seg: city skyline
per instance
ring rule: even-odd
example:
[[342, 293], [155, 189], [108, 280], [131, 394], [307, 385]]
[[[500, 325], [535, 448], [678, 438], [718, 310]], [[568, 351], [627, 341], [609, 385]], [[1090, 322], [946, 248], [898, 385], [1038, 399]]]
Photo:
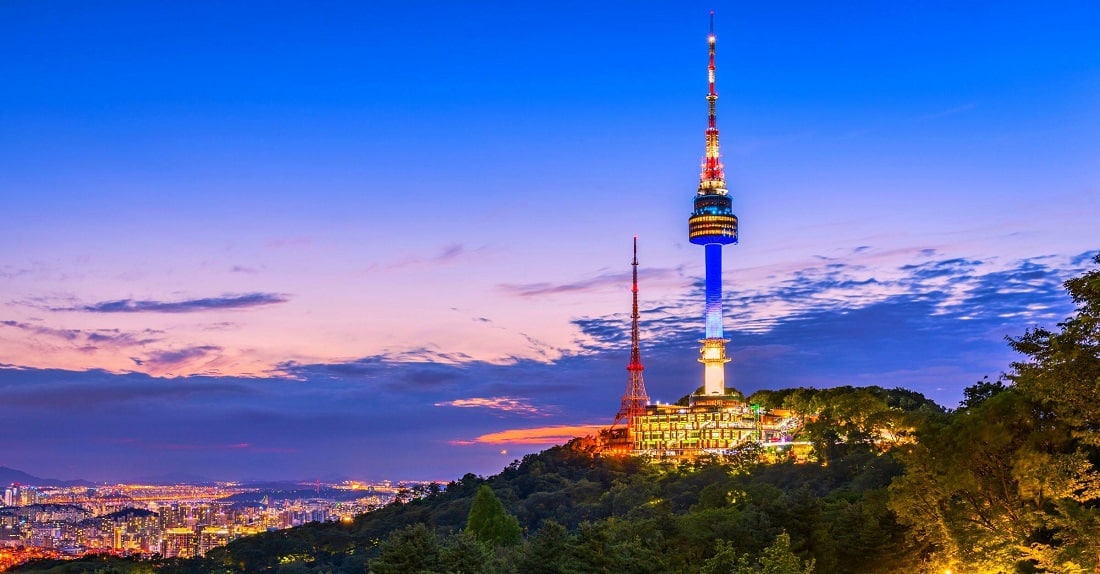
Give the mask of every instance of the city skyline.
[[1051, 326], [1073, 310], [1059, 283], [1086, 267], [1095, 249], [1100, 192], [1100, 72], [1093, 59], [1098, 8], [1084, 2], [1048, 7], [1020, 1], [985, 7], [798, 4], [779, 6], [635, 3], [480, 6], [330, 3], [309, 8], [274, 2], [263, 13], [210, 3], [0, 4], [0, 46], [15, 56], [0, 64], [12, 85], [0, 95], [0, 186], [5, 208], [0, 266], [1, 464], [41, 476], [103, 480], [186, 471], [216, 479], [344, 477], [448, 480], [469, 472], [491, 474], [520, 456], [614, 419], [629, 363], [631, 238], [638, 235], [641, 346], [650, 398], [672, 402], [703, 384], [697, 349], [703, 330], [703, 259], [685, 237], [705, 145], [708, 12], [715, 9], [723, 162], [740, 227], [740, 244], [724, 260], [726, 384], [744, 391], [805, 385], [904, 385], [950, 407], [982, 376], [997, 377], [1014, 357], [1003, 340], [1035, 325]]

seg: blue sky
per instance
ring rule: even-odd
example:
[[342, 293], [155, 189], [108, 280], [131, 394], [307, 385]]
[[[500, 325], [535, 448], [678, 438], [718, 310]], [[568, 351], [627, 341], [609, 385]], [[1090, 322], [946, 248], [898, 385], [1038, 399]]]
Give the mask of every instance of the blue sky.
[[1084, 269], [1098, 246], [1100, 119], [1099, 9], [1089, 2], [708, 4], [700, 3], [354, 3], [62, 2], [11, 1], [0, 4], [0, 158], [0, 373], [2, 464], [37, 474], [105, 480], [183, 470], [218, 478], [272, 477], [439, 478], [494, 472], [517, 456], [546, 446], [573, 426], [609, 422], [626, 382], [631, 237], [639, 235], [645, 376], [652, 397], [672, 402], [700, 384], [702, 250], [686, 241], [686, 222], [704, 148], [707, 12], [717, 11], [719, 117], [723, 157], [741, 228], [741, 244], [725, 250], [729, 383], [745, 391], [800, 385], [876, 384], [914, 388], [950, 407], [973, 381], [1005, 371], [1013, 357], [1003, 340], [1035, 325], [1052, 325], [1073, 310], [1059, 283]]

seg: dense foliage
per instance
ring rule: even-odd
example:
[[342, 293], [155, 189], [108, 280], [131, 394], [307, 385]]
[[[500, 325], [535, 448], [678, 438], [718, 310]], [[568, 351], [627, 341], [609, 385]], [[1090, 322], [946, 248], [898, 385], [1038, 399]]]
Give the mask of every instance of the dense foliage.
[[1004, 381], [982, 381], [967, 389], [961, 407], [949, 413], [913, 391], [875, 387], [760, 391], [748, 399], [767, 408], [788, 408], [807, 415], [800, 437], [812, 443], [817, 462], [800, 464], [748, 449], [734, 456], [675, 463], [592, 455], [580, 441], [525, 457], [489, 479], [469, 474], [443, 488], [427, 487], [413, 497], [361, 516], [350, 524], [324, 523], [241, 539], [198, 560], [139, 562], [95, 558], [72, 562], [41, 562], [24, 566], [20, 572], [82, 572], [245, 573], [436, 572], [465, 573], [668, 572], [803, 574], [927, 572], [1099, 572], [1100, 531], [1100, 271], [1094, 270], [1065, 284], [1079, 309], [1054, 332], [1035, 328], [1009, 344], [1024, 356]]
[[913, 538], [931, 562], [942, 568], [968, 567], [993, 572], [1048, 572], [1073, 573], [1100, 572], [1100, 387], [1100, 270], [1093, 270], [1065, 284], [1078, 309], [1074, 316], [1059, 324], [1059, 332], [1036, 328], [1009, 343], [1026, 358], [1014, 364], [1006, 384], [984, 381], [968, 389], [963, 406], [949, 417], [929, 420], [917, 433], [918, 442], [897, 453], [907, 470], [891, 487], [891, 506], [903, 523], [911, 526]]
[[522, 531], [516, 518], [507, 512], [495, 494], [492, 488], [487, 485], [482, 485], [472, 500], [465, 531], [476, 540], [488, 546], [494, 547], [500, 545], [513, 546], [519, 544], [522, 540]]

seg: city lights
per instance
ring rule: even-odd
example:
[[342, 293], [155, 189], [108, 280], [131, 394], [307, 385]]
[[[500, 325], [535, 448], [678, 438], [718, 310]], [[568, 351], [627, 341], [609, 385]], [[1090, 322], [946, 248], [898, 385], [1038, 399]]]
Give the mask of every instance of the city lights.
[[337, 521], [349, 524], [355, 516], [391, 502], [399, 491], [415, 485], [385, 481], [376, 484], [348, 481], [343, 483], [298, 485], [294, 490], [264, 490], [229, 482], [212, 485], [154, 485], [122, 484], [93, 487], [57, 487], [14, 484], [0, 491], [0, 571], [30, 560], [42, 558], [75, 558], [90, 554], [149, 557], [154, 555], [185, 558], [200, 556], [239, 537], [316, 522]]

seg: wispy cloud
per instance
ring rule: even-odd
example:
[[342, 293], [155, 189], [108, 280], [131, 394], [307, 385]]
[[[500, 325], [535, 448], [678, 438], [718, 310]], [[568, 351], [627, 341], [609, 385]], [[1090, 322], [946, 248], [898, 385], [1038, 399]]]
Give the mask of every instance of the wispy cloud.
[[372, 264], [365, 271], [371, 271], [379, 269], [392, 270], [397, 270], [413, 268], [431, 267], [450, 264], [469, 253], [464, 244], [455, 243], [442, 246], [436, 254], [428, 256], [411, 255], [387, 264]]
[[152, 336], [162, 334], [163, 331], [150, 329], [146, 329], [140, 332], [125, 332], [118, 329], [112, 329], [110, 330], [98, 330], [91, 332], [86, 335], [89, 342], [99, 345], [107, 345], [115, 348], [128, 347], [143, 346], [163, 340], [158, 336]]
[[187, 313], [241, 309], [284, 303], [289, 300], [286, 295], [271, 293], [249, 293], [247, 294], [228, 294], [217, 297], [211, 297], [173, 301], [121, 299], [68, 307], [51, 307], [51, 311], [76, 311], [96, 313]]
[[[801, 385], [867, 384], [878, 381], [930, 391], [946, 386], [956, 391], [937, 395], [936, 399], [957, 400], [957, 390], [986, 375], [994, 376], [1006, 368], [1013, 355], [1004, 343], [1005, 335], [1018, 335], [1031, 325], [1052, 325], [1072, 310], [1061, 284], [1087, 266], [1088, 255], [1041, 257], [1012, 261], [938, 257], [932, 251], [896, 255], [891, 266], [881, 261], [882, 253], [872, 249], [783, 271], [753, 270], [752, 275], [767, 279], [728, 293], [725, 301], [730, 352], [735, 357], [728, 374], [743, 390]], [[653, 368], [676, 374], [689, 367], [686, 350], [694, 348], [700, 329], [702, 280], [696, 280], [693, 291], [641, 312], [642, 348], [647, 367], [647, 383]], [[608, 349], [624, 349], [629, 342], [626, 320], [621, 314], [580, 318], [573, 321], [586, 337], [586, 351], [598, 356]], [[952, 367], [953, 377], [934, 386], [897, 366]]]
[[211, 353], [222, 350], [221, 347], [207, 345], [205, 346], [198, 346], [177, 350], [169, 350], [157, 351], [151, 354], [147, 362], [174, 364], [193, 359], [207, 356]]
[[475, 397], [434, 403], [434, 406], [440, 407], [445, 406], [464, 408], [483, 408], [530, 416], [545, 416], [549, 414], [531, 404], [527, 399], [508, 397], [495, 397], [485, 398]]
[[[1081, 269], [1078, 258], [1061, 257], [1051, 258], [1041, 257], [1012, 261], [953, 258], [929, 259], [935, 253], [925, 250], [914, 253], [887, 253], [861, 249], [846, 256], [823, 258], [818, 262], [787, 271], [771, 274], [755, 287], [731, 290], [727, 294], [725, 303], [731, 317], [740, 330], [764, 333], [780, 323], [814, 315], [824, 310], [850, 311], [901, 298], [928, 302], [933, 314], [946, 316], [970, 313], [988, 313], [995, 308], [1011, 307], [1033, 295], [1059, 294], [1061, 282]], [[692, 315], [676, 307], [698, 305], [697, 296], [673, 304], [671, 317]], [[1050, 319], [1046, 313], [1028, 313], [1026, 318], [1033, 320]], [[702, 289], [702, 279], [697, 279], [697, 288]], [[654, 319], [661, 320], [667, 318], [659, 313]]]
[[[557, 283], [543, 282], [520, 284], [498, 284], [498, 289], [510, 295], [521, 297], [532, 297], [568, 293], [584, 293], [603, 290], [613, 287], [620, 287], [629, 288], [632, 280], [632, 274], [628, 272], [604, 274], [575, 282]], [[639, 272], [640, 280], [649, 281], [681, 276], [683, 270], [679, 268], [651, 268]]]
[[68, 341], [73, 341], [83, 336], [83, 332], [75, 329], [59, 329], [25, 323], [12, 320], [0, 321], [0, 325], [15, 328], [33, 334], [59, 338]]
[[[592, 372], [571, 364], [565, 355], [552, 361], [515, 358], [505, 362], [493, 362], [478, 360], [463, 354], [444, 354], [422, 349], [417, 352], [389, 352], [345, 362], [308, 364], [291, 361], [280, 363], [272, 374], [298, 381], [341, 381], [369, 391], [375, 398], [380, 391], [392, 396], [413, 397], [427, 405], [490, 408], [490, 403], [467, 403], [451, 404], [451, 402], [469, 400], [472, 394], [479, 401], [499, 401], [497, 407], [511, 406], [522, 411], [528, 399], [517, 399], [517, 394], [526, 397], [559, 397], [564, 393], [574, 393], [585, 387], [586, 383], [581, 375], [592, 376]], [[510, 406], [506, 400], [513, 400], [518, 402]]]
[[41, 325], [11, 320], [2, 320], [0, 325], [20, 330], [29, 334], [57, 339], [68, 342], [88, 350], [95, 350], [99, 348], [111, 348], [116, 349], [145, 346], [160, 340], [161, 331], [150, 329], [146, 329], [139, 331], [123, 331], [119, 329], [98, 329], [90, 330], [54, 328]]
[[222, 347], [211, 345], [201, 345], [177, 349], [153, 351], [143, 358], [131, 357], [131, 359], [136, 365], [145, 367], [152, 372], [165, 372], [198, 361], [207, 362], [221, 355]]
[[385, 389], [396, 391], [437, 390], [458, 384], [468, 377], [467, 371], [469, 367], [480, 363], [464, 353], [443, 353], [434, 349], [420, 348], [404, 351], [383, 353], [350, 361], [331, 363], [307, 364], [289, 361], [278, 364], [274, 373], [298, 380], [308, 380], [316, 378], [335, 380], [353, 380], [377, 382]]

